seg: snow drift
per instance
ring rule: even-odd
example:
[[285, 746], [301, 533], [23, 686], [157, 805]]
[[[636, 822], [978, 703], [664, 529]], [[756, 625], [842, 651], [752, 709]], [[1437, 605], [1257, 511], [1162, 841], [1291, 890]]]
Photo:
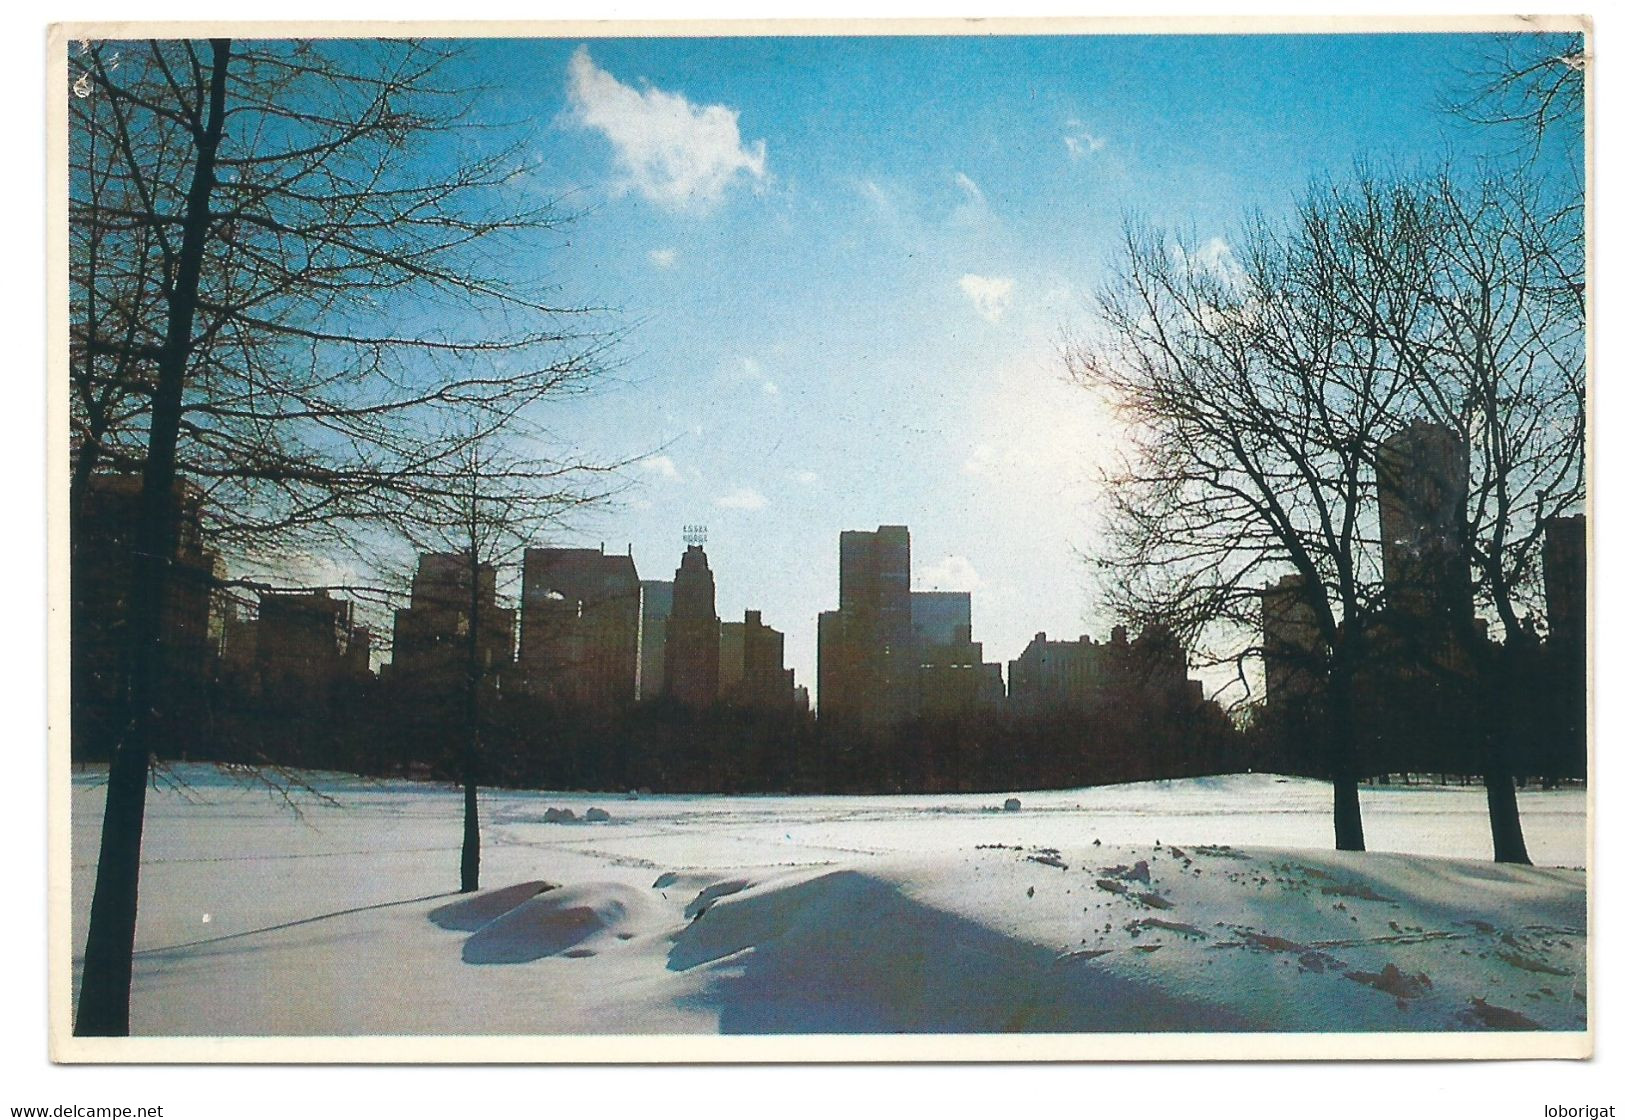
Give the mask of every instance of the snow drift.
[[[1587, 1025], [1585, 871], [1503, 866], [1454, 854], [1340, 853], [1319, 847], [1329, 829], [1312, 804], [1330, 794], [1316, 783], [1251, 777], [1024, 795], [1021, 813], [1001, 812], [1002, 797], [820, 798], [641, 797], [590, 829], [546, 823], [540, 810], [587, 798], [500, 792], [485, 798], [487, 891], [429, 893], [455, 880], [459, 797], [448, 789], [321, 776], [312, 779], [339, 803], [307, 807], [304, 823], [287, 818], [263, 792], [233, 788], [201, 772], [188, 795], [152, 793], [133, 1004], [138, 1035], [544, 1034], [953, 1032], [1580, 1031]], [[1400, 790], [1365, 793], [1371, 834], [1437, 850], [1440, 817], [1483, 807], [1474, 791]], [[1532, 849], [1584, 854], [1584, 794], [1559, 790], [1523, 798]], [[100, 807], [94, 774], [75, 777], [75, 937], [80, 945]]]

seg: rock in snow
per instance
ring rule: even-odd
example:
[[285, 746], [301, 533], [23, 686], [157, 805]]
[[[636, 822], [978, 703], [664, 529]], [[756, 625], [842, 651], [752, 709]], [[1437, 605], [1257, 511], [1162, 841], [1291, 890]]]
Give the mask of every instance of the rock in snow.
[[1021, 802], [1018, 798], [1012, 797], [1005, 801], [1003, 807], [1006, 812], [1015, 812], [1020, 810], [1022, 806]]

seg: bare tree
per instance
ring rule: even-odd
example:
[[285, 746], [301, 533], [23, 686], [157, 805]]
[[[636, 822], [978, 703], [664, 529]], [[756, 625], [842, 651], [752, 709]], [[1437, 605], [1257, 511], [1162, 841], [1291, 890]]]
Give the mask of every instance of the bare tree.
[[[1079, 380], [1103, 393], [1129, 424], [1133, 449], [1111, 481], [1108, 544], [1101, 561], [1119, 575], [1116, 609], [1131, 620], [1162, 620], [1198, 650], [1223, 648], [1238, 666], [1260, 650], [1239, 636], [1257, 631], [1260, 588], [1277, 575], [1292, 574], [1294, 599], [1310, 635], [1298, 651], [1317, 662], [1303, 667], [1325, 695], [1320, 737], [1334, 786], [1334, 836], [1339, 849], [1363, 850], [1354, 688], [1382, 593], [1372, 523], [1377, 448], [1394, 426], [1403, 388], [1382, 340], [1357, 330], [1346, 309], [1361, 266], [1351, 245], [1381, 232], [1374, 215], [1363, 221], [1312, 198], [1299, 226], [1284, 235], [1256, 223], [1238, 254], [1216, 241], [1199, 250], [1184, 249], [1160, 232], [1128, 230], [1118, 281], [1101, 295], [1102, 336], [1069, 347], [1068, 366]], [[1415, 315], [1414, 300], [1385, 291], [1367, 293], [1398, 321]], [[1329, 268], [1318, 258], [1327, 251], [1343, 255], [1347, 269]]]
[[1462, 69], [1456, 93], [1445, 98], [1445, 108], [1471, 123], [1505, 127], [1529, 153], [1537, 153], [1554, 138], [1572, 155], [1579, 155], [1585, 104], [1585, 77], [1590, 57], [1582, 31], [1508, 33], [1495, 36], [1491, 46]]
[[[1407, 669], [1481, 698], [1508, 695], [1534, 641], [1539, 551], [1546, 525], [1584, 499], [1584, 317], [1571, 208], [1551, 207], [1530, 178], [1486, 176], [1468, 190], [1448, 178], [1383, 180], [1364, 172], [1349, 183], [1312, 190], [1284, 228], [1254, 224], [1239, 255], [1183, 253], [1159, 236], [1131, 232], [1122, 280], [1102, 301], [1108, 343], [1073, 348], [1072, 369], [1123, 408], [1140, 441], [1114, 483], [1110, 563], [1125, 573], [1124, 607], [1173, 619], [1191, 634], [1228, 635], [1232, 657], [1297, 655], [1323, 698], [1322, 738], [1332, 752], [1339, 846], [1354, 846], [1358, 835], [1355, 685], [1364, 676]], [[1397, 460], [1395, 437], [1419, 421], [1438, 433], [1440, 454], [1462, 465], [1448, 485], [1451, 509], [1433, 511], [1445, 536], [1424, 625], [1398, 600], [1406, 574], [1384, 570], [1378, 496], [1404, 504], [1407, 488], [1434, 485]], [[1497, 860], [1526, 862], [1505, 722], [1483, 717], [1475, 723]], [[1284, 571], [1302, 630], [1296, 649], [1250, 647], [1235, 636], [1251, 625], [1249, 596]], [[1491, 612], [1505, 645], [1478, 635], [1474, 604]]]
[[609, 495], [610, 474], [620, 466], [528, 458], [512, 449], [527, 442], [517, 416], [501, 442], [488, 438], [470, 441], [462, 433], [447, 438], [453, 452], [434, 470], [413, 481], [416, 497], [400, 526], [406, 539], [423, 554], [420, 563], [440, 562], [442, 578], [435, 587], [414, 588], [413, 610], [426, 609], [438, 617], [440, 655], [409, 664], [398, 646], [393, 671], [421, 690], [436, 693], [459, 711], [453, 723], [461, 738], [459, 772], [465, 800], [459, 886], [464, 893], [479, 889], [481, 851], [478, 796], [485, 764], [484, 734], [488, 723], [487, 704], [496, 696], [519, 685], [513, 670], [514, 611], [496, 605], [501, 571], [519, 564], [527, 547], [567, 523], [570, 514]]
[[549, 206], [528, 204], [518, 186], [519, 149], [467, 117], [465, 96], [451, 83], [446, 50], [410, 41], [214, 41], [76, 43], [70, 50], [70, 243], [72, 434], [77, 482], [101, 467], [141, 473], [141, 517], [129, 601], [122, 731], [114, 748], [76, 1028], [78, 1034], [127, 1034], [145, 784], [158, 718], [169, 701], [162, 625], [176, 530], [170, 497], [181, 478], [204, 486], [213, 539], [262, 556], [293, 545], [340, 544], [390, 524], [459, 450], [443, 433], [486, 439], [524, 410], [588, 386], [605, 340], [582, 334], [522, 274], [561, 217]]
[[[1553, 200], [1548, 185], [1525, 169], [1507, 175], [1487, 174], [1465, 185], [1442, 173], [1426, 184], [1429, 220], [1406, 234], [1426, 251], [1430, 264], [1426, 277], [1383, 276], [1383, 283], [1420, 285], [1421, 316], [1404, 334], [1378, 315], [1365, 317], [1364, 329], [1390, 342], [1419, 413], [1450, 431], [1467, 451], [1467, 481], [1460, 526], [1470, 564], [1474, 601], [1490, 616], [1504, 642], [1500, 647], [1463, 632], [1460, 641], [1487, 696], [1507, 698], [1527, 689], [1543, 609], [1540, 552], [1550, 522], [1583, 506], [1585, 496], [1586, 386], [1583, 245], [1579, 208], [1564, 191]], [[1529, 863], [1520, 826], [1507, 735], [1529, 732], [1510, 720], [1488, 720], [1482, 730], [1482, 753], [1496, 860]]]
[[[472, 438], [505, 422], [516, 404], [586, 388], [606, 340], [586, 335], [509, 261], [535, 258], [564, 215], [524, 200], [522, 147], [465, 118], [465, 96], [441, 86], [449, 55], [420, 43], [237, 43], [206, 60], [194, 43], [83, 44], [71, 60], [80, 74], [72, 101], [70, 226], [77, 244], [71, 288], [84, 312], [74, 316], [75, 396], [76, 460], [140, 470], [147, 459], [162, 338], [153, 309], [184, 303], [195, 321], [176, 403], [178, 469], [210, 490], [211, 538], [253, 543], [268, 535], [284, 548], [296, 530], [309, 546], [346, 537], [359, 521], [389, 522], [402, 497], [393, 481], [419, 464], [452, 411], [483, 422], [465, 426]], [[187, 301], [175, 289], [185, 232], [196, 233], [197, 292]], [[97, 390], [129, 404], [115, 416], [91, 403]], [[215, 89], [222, 95], [217, 118], [209, 116]]]
[[[1452, 213], [1452, 231], [1443, 244], [1448, 299], [1442, 301], [1438, 367], [1418, 376], [1431, 410], [1454, 420], [1472, 441], [1479, 500], [1473, 503], [1475, 564], [1482, 577], [1480, 593], [1506, 636], [1505, 658], [1488, 667], [1502, 696], [1528, 681], [1535, 645], [1532, 621], [1540, 612], [1528, 595], [1536, 554], [1552, 519], [1585, 501], [1586, 87], [1590, 58], [1586, 30], [1499, 35], [1492, 49], [1465, 70], [1447, 108], [1463, 120], [1511, 136], [1522, 164], [1514, 174], [1486, 175], [1480, 187], [1463, 191], [1441, 181], [1440, 197]], [[1509, 776], [1487, 776], [1497, 857], [1528, 861], [1516, 823], [1515, 790]], [[1510, 724], [1504, 722], [1488, 736], [1487, 755], [1496, 770], [1504, 770]]]

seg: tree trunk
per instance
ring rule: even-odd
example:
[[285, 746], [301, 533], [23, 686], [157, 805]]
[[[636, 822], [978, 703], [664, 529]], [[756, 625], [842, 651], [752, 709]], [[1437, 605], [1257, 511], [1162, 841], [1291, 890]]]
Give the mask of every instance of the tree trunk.
[[1524, 643], [1511, 636], [1504, 657], [1511, 659], [1503, 668], [1492, 653], [1488, 659], [1489, 671], [1484, 676], [1494, 690], [1493, 703], [1502, 707], [1498, 717], [1478, 717], [1479, 738], [1484, 757], [1484, 778], [1495, 863], [1531, 864], [1521, 827], [1515, 780], [1507, 761], [1506, 736], [1529, 727], [1518, 698], [1528, 689], [1527, 681], [1512, 680], [1518, 665], [1530, 665], [1531, 659], [1523, 655]]
[[100, 434], [93, 432], [80, 447], [78, 455], [73, 464], [70, 475], [69, 521], [71, 526], [81, 513], [84, 494], [88, 491], [90, 478], [94, 475], [100, 460]]
[[111, 763], [94, 890], [74, 1032], [81, 1036], [125, 1036], [129, 1034], [129, 1005], [138, 900], [141, 841], [144, 825], [144, 800], [149, 755], [146, 747], [150, 719], [137, 717], [116, 746]]
[[1349, 667], [1335, 660], [1329, 673], [1326, 715], [1326, 741], [1332, 753], [1334, 805], [1334, 832], [1336, 849], [1344, 851], [1365, 851], [1365, 842], [1358, 793], [1359, 778], [1358, 743], [1354, 722], [1353, 686]]
[[477, 891], [479, 887], [480, 853], [480, 837], [476, 778], [472, 771], [472, 751], [465, 761], [464, 786], [464, 822], [461, 861], [461, 881], [460, 890], [465, 893]]
[[163, 621], [169, 586], [169, 567], [175, 552], [175, 459], [184, 384], [207, 230], [215, 160], [223, 128], [225, 80], [231, 43], [213, 39], [207, 121], [197, 134], [197, 155], [182, 224], [182, 242], [168, 299], [165, 343], [157, 371], [128, 617], [124, 728], [112, 759], [74, 1033], [85, 1036], [123, 1036], [129, 1033], [130, 986], [136, 929], [140, 857], [148, 767], [167, 690]]
[[[1526, 849], [1516, 797], [1516, 788], [1512, 777], [1500, 760], [1496, 759], [1493, 768], [1486, 768], [1485, 782], [1495, 862], [1515, 863], [1528, 865], [1532, 863]], [[1498, 755], [1499, 749], [1492, 747]]]
[[482, 666], [480, 658], [479, 566], [478, 555], [471, 546], [468, 575], [470, 583], [469, 620], [465, 656], [465, 739], [463, 764], [464, 814], [460, 890], [466, 893], [479, 890], [480, 840], [477, 794], [481, 748], [480, 741]]
[[1365, 851], [1365, 843], [1361, 813], [1358, 797], [1358, 776], [1340, 772], [1333, 780], [1334, 802], [1334, 830], [1336, 849], [1344, 851]]

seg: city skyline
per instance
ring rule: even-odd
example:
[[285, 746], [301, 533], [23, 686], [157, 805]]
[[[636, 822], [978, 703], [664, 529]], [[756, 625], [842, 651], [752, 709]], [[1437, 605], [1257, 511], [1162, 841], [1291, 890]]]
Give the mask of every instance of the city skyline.
[[979, 636], [992, 660], [1013, 660], [1035, 632], [1102, 635], [1111, 628], [1082, 557], [1097, 532], [1098, 472], [1117, 448], [1120, 428], [1089, 393], [1063, 380], [1061, 340], [1090, 329], [1093, 292], [1105, 279], [1126, 217], [1166, 226], [1193, 252], [1221, 267], [1250, 212], [1279, 215], [1316, 176], [1346, 176], [1356, 158], [1410, 170], [1447, 148], [1464, 162], [1490, 151], [1488, 140], [1460, 127], [1438, 106], [1487, 36], [1325, 35], [486, 40], [468, 43], [465, 73], [487, 85], [473, 112], [525, 132], [524, 171], [510, 189], [578, 216], [537, 250], [536, 269], [566, 306], [612, 307], [601, 325], [625, 332], [600, 391], [553, 407], [548, 425], [561, 443], [606, 461], [635, 456], [618, 499], [537, 546], [633, 548], [641, 571], [668, 579], [681, 557], [683, 524], [707, 523], [723, 618], [757, 607], [785, 628], [786, 662], [811, 681], [818, 612], [834, 607], [837, 533], [853, 527], [907, 523], [914, 537], [915, 589], [977, 592]]

